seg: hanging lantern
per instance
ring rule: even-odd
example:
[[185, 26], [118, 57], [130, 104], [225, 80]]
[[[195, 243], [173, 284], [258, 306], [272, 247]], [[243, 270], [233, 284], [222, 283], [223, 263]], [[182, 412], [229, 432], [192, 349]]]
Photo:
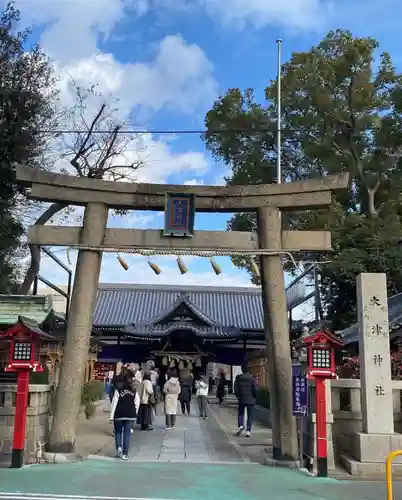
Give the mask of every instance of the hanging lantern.
[[182, 275], [186, 274], [188, 270], [183, 261], [181, 257], [179, 256], [177, 259], [177, 264]]
[[190, 370], [194, 369], [193, 368], [193, 365], [191, 361], [190, 360], [187, 364], [187, 368]]
[[222, 272], [221, 267], [218, 265], [213, 257], [211, 257], [210, 260], [211, 265], [216, 275], [220, 275]]
[[199, 368], [203, 365], [202, 364], [201, 358], [197, 358], [195, 362], [196, 367]]
[[70, 256], [70, 248], [67, 248], [66, 252], [67, 260], [68, 263], [71, 267], [72, 264]]
[[175, 361], [176, 360], [172, 359], [169, 364], [169, 368], [175, 368]]
[[179, 370], [183, 370], [184, 368], [184, 363], [181, 359], [178, 365]]
[[159, 266], [155, 264], [150, 261], [148, 261], [148, 263], [149, 265], [156, 275], [159, 275], [161, 272], [161, 270]]
[[251, 268], [253, 272], [256, 276], [258, 279], [260, 276], [260, 270], [258, 265], [255, 260], [256, 259], [252, 259], [251, 262]]
[[162, 364], [163, 366], [167, 366], [168, 364], [168, 359], [165, 355], [162, 359]]
[[126, 271], [130, 268], [129, 267], [126, 261], [119, 255], [117, 255], [117, 259], [123, 269]]

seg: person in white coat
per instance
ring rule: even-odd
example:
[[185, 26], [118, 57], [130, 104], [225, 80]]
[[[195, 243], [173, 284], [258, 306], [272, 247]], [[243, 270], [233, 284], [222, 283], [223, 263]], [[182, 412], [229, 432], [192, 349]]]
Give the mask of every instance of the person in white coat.
[[195, 384], [196, 390], [196, 394], [199, 410], [199, 417], [204, 419], [208, 418], [207, 412], [208, 404], [208, 398], [209, 384], [207, 378], [202, 373], [199, 378]]
[[175, 370], [169, 371], [168, 379], [163, 388], [163, 390], [165, 397], [164, 406], [164, 410], [166, 418], [166, 425], [167, 429], [172, 429], [175, 427], [178, 401], [178, 399], [181, 389], [179, 379]]
[[153, 430], [152, 423], [152, 407], [154, 403], [154, 392], [150, 378], [149, 373], [145, 373], [141, 384], [140, 393], [140, 405], [138, 417], [137, 422], [141, 426], [141, 430]]

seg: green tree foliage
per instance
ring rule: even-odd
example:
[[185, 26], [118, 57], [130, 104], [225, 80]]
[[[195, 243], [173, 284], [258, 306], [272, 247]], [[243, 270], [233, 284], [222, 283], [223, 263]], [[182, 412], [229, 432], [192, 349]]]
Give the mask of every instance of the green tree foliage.
[[[389, 53], [378, 54], [378, 42], [371, 38], [354, 38], [350, 32], [340, 30], [330, 33], [317, 45], [308, 52], [294, 53], [289, 61], [282, 66], [282, 92], [283, 180], [288, 181], [317, 177], [349, 171], [351, 175], [349, 189], [335, 196], [330, 212], [313, 211], [284, 218], [284, 225], [296, 229], [327, 229], [332, 231], [335, 253], [321, 257], [332, 259], [331, 263], [322, 267], [322, 284], [328, 315], [336, 328], [347, 325], [355, 316], [355, 277], [360, 272], [387, 272], [390, 294], [402, 290], [402, 248], [399, 243], [402, 238], [401, 213], [402, 164], [400, 160], [402, 149], [402, 76], [396, 72]], [[242, 92], [238, 89], [232, 89], [218, 99], [206, 117], [207, 131], [204, 136], [207, 147], [214, 155], [232, 168], [232, 175], [226, 179], [228, 184], [256, 184], [276, 181], [276, 125], [277, 91], [276, 81], [271, 81], [266, 90], [266, 104], [257, 103], [251, 89]], [[255, 215], [241, 213], [234, 216], [227, 225], [230, 230], [254, 230]], [[247, 260], [236, 258], [235, 264], [252, 272]], [[302, 255], [306, 259], [312, 259], [310, 255]], [[253, 282], [259, 281], [252, 275]], [[230, 132], [216, 133], [223, 130]]]
[[15, 183], [15, 165], [20, 164], [32, 167], [41, 167], [41, 158], [47, 138], [43, 132], [52, 116], [54, 100], [52, 66], [38, 46], [27, 52], [25, 47], [30, 31], [18, 31], [19, 19], [19, 11], [10, 3], [0, 15], [0, 293], [8, 293], [14, 291], [19, 272], [16, 254], [23, 230], [19, 214], [21, 205], [24, 201], [24, 190]]

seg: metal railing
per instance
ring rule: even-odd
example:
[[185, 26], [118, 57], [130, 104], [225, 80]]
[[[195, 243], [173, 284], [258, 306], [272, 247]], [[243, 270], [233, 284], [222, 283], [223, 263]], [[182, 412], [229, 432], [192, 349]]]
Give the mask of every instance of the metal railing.
[[38, 283], [39, 281], [43, 283], [47, 286], [55, 291], [66, 299], [66, 304], [65, 315], [66, 321], [68, 318], [70, 303], [72, 283], [72, 270], [68, 267], [52, 252], [45, 247], [41, 247], [41, 250], [48, 256], [57, 264], [68, 273], [67, 293], [43, 277], [39, 275], [35, 277], [33, 289], [33, 295], [37, 295], [38, 291]]
[[397, 456], [402, 456], [402, 450], [397, 450], [393, 452], [392, 452], [387, 456], [386, 463], [386, 480], [387, 496], [387, 500], [394, 500], [393, 495], [392, 471], [392, 465], [394, 458], [399, 457]]

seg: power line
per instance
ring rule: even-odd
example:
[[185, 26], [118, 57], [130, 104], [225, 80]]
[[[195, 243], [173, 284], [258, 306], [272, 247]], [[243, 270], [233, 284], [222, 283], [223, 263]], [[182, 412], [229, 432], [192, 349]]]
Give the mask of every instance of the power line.
[[[91, 134], [108, 134], [112, 133], [123, 134], [138, 134], [145, 135], [143, 134], [154, 135], [189, 135], [194, 134], [201, 135], [207, 133], [213, 134], [234, 133], [240, 133], [253, 134], [263, 132], [269, 132], [272, 130], [267, 128], [265, 129], [238, 129], [200, 130], [184, 129], [180, 130], [141, 130], [133, 129], [123, 130], [125, 129], [117, 130], [113, 129], [97, 130], [91, 131]], [[89, 130], [60, 129], [55, 129], [53, 130], [39, 130], [38, 133], [49, 134], [87, 134]]]

